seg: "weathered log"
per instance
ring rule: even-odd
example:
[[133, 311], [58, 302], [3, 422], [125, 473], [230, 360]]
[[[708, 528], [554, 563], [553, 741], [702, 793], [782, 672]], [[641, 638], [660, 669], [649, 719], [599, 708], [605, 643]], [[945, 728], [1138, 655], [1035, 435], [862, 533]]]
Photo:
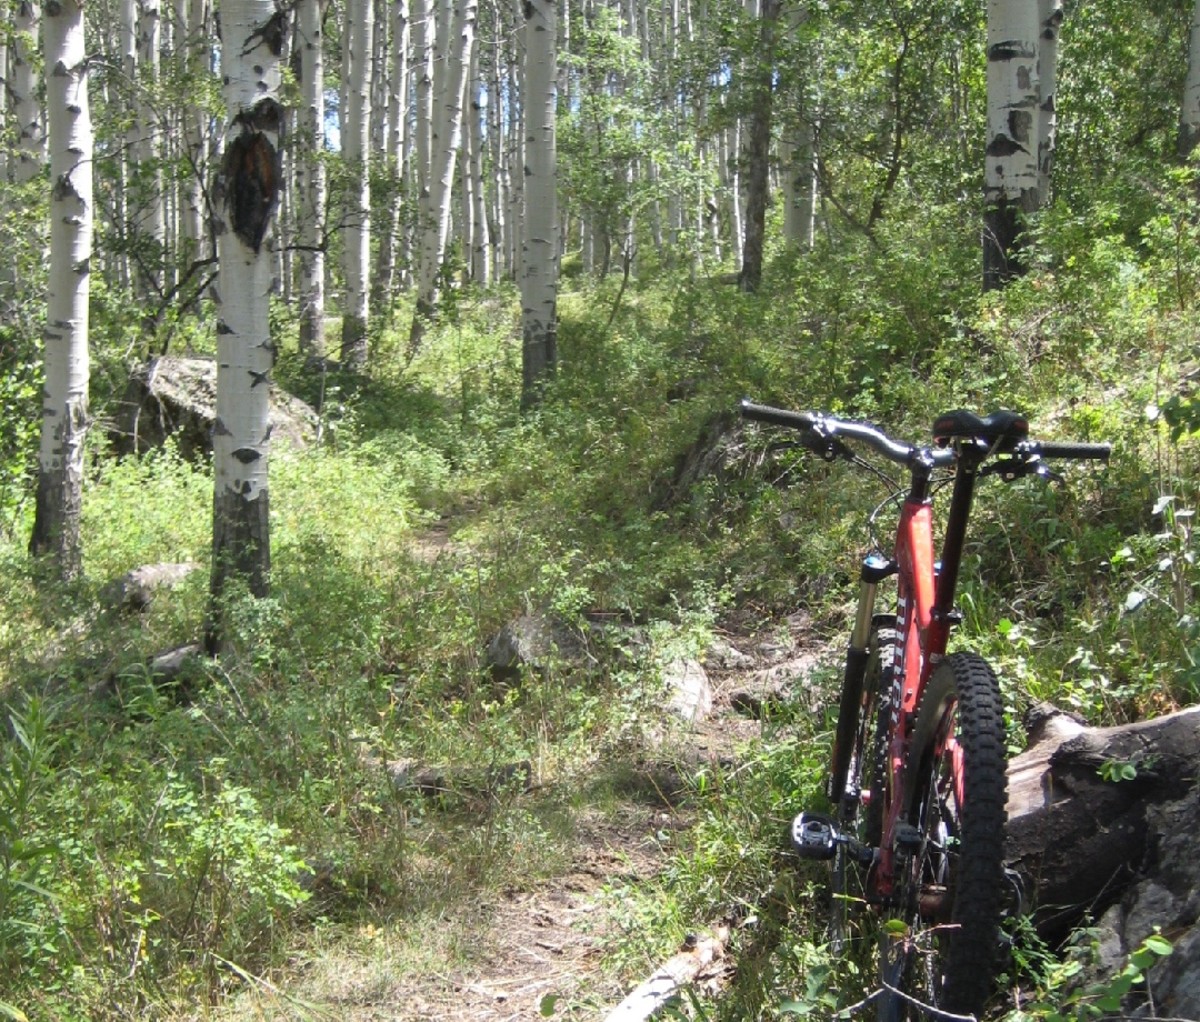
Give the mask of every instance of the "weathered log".
[[605, 1022], [644, 1022], [667, 1003], [683, 986], [694, 981], [705, 969], [724, 954], [730, 931], [728, 925], [722, 925], [712, 933], [702, 937], [690, 937], [679, 952], [660, 965], [656, 971], [626, 996], [624, 1000], [606, 1016]]
[[1116, 727], [1090, 728], [1051, 706], [1036, 709], [1028, 749], [1009, 763], [1008, 858], [1035, 904], [1035, 923], [1047, 939], [1059, 939], [1088, 912], [1097, 914], [1116, 901], [1139, 872], [1151, 862], [1160, 835], [1151, 824], [1151, 809], [1183, 798], [1196, 784], [1200, 750], [1200, 706], [1154, 719]]

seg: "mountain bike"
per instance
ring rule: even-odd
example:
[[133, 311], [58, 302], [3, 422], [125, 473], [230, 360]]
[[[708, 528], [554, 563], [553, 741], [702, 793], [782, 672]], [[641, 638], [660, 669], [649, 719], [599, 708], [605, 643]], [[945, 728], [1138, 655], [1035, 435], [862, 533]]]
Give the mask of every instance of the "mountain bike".
[[[743, 418], [796, 431], [793, 442], [829, 461], [845, 459], [888, 477], [856, 451], [861, 445], [905, 469], [909, 478], [869, 515], [871, 548], [862, 561], [857, 609], [847, 650], [828, 785], [832, 813], [802, 812], [791, 827], [792, 846], [803, 858], [832, 860], [834, 948], [844, 948], [852, 915], [861, 905], [881, 912], [879, 947], [880, 988], [875, 995], [879, 1022], [980, 1013], [987, 999], [998, 967], [1001, 920], [1009, 901], [1004, 866], [1007, 761], [1002, 699], [996, 674], [984, 659], [970, 652], [946, 653], [950, 630], [962, 619], [954, 604], [972, 502], [978, 481], [993, 474], [1008, 482], [1031, 476], [1051, 481], [1050, 459], [1107, 461], [1110, 444], [1030, 440], [1027, 419], [1012, 411], [996, 411], [984, 417], [961, 409], [937, 417], [930, 446], [896, 440], [873, 426], [819, 413], [789, 411], [742, 401]], [[933, 496], [944, 485], [952, 486], [939, 559], [934, 556]], [[875, 537], [875, 520], [883, 508], [900, 505], [892, 551], [885, 551]], [[879, 587], [895, 577], [895, 612], [876, 613]]]

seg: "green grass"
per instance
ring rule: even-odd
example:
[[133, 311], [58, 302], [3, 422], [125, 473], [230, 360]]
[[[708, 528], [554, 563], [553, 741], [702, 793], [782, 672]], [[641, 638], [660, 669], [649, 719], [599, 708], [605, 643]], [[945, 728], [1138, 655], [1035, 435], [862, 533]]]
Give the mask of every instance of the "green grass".
[[[198, 639], [206, 607], [212, 475], [169, 451], [117, 462], [94, 439], [84, 514], [85, 578], [67, 588], [49, 583], [24, 555], [21, 527], [0, 540], [0, 706], [8, 723], [0, 749], [21, 790], [0, 789], [0, 810], [21, 824], [0, 838], [0, 999], [38, 1020], [213, 1017], [222, 1004], [248, 1018], [296, 1008], [251, 977], [313, 976], [317, 994], [350, 970], [385, 1001], [430, 966], [463, 955], [468, 906], [502, 888], [529, 889], [563, 873], [587, 814], [621, 816], [660, 724], [658, 672], [675, 655], [701, 655], [718, 632], [805, 610], [828, 637], [840, 633], [876, 484], [849, 468], [767, 451], [760, 433], [744, 433], [712, 471], [673, 489], [681, 456], [741, 396], [865, 417], [917, 439], [945, 407], [1021, 407], [1042, 436], [1118, 441], [1107, 470], [1072, 472], [1064, 488], [992, 483], [981, 492], [958, 638], [1001, 668], [1016, 747], [1022, 707], [1047, 698], [1108, 724], [1195, 701], [1200, 685], [1193, 522], [1198, 454], [1194, 437], [1145, 412], [1184, 393], [1179, 379], [1195, 357], [1176, 310], [1160, 300], [1168, 274], [1157, 259], [1099, 236], [1082, 247], [1081, 269], [1039, 274], [981, 302], [956, 285], [966, 254], [936, 245], [919, 265], [898, 244], [780, 260], [760, 297], [690, 280], [643, 281], [626, 292], [610, 327], [617, 284], [582, 282], [560, 302], [562, 369], [536, 414], [520, 415], [516, 307], [509, 291], [461, 300], [412, 366], [404, 363], [404, 338], [381, 334], [369, 374], [325, 380], [330, 440], [317, 451], [272, 455], [272, 598], [235, 600], [233, 650], [221, 664], [196, 660], [174, 688], [157, 684], [144, 667], [152, 654]], [[823, 941], [823, 878], [782, 857], [782, 835], [794, 810], [818, 798], [828, 742], [827, 720], [796, 709], [742, 753], [737, 766], [689, 773], [685, 829], [671, 830], [667, 865], [653, 881], [611, 883], [604, 974], [628, 982], [696, 927], [734, 915], [741, 968], [723, 997], [687, 1009], [710, 1018], [777, 1018], [786, 1001], [824, 1017], [871, 987], [852, 960], [833, 962]], [[485, 646], [500, 627], [528, 609], [545, 610], [586, 638], [589, 657], [552, 656], [541, 671], [499, 678], [486, 666]], [[499, 764], [528, 763], [533, 790], [455, 791], [435, 800], [393, 783], [378, 762], [406, 759], [481, 773]], [[196, 561], [202, 568], [136, 617], [114, 609], [107, 586], [133, 567], [157, 561]], [[317, 386], [294, 355], [284, 355], [279, 376], [309, 398]], [[599, 1006], [562, 1002], [561, 1017], [582, 1017]]]

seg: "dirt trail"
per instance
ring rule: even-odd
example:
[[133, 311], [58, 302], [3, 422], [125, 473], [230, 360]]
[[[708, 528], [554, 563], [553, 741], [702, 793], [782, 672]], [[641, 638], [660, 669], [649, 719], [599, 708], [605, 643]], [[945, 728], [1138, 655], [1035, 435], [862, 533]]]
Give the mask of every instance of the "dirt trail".
[[[619, 889], [650, 882], [668, 863], [679, 832], [691, 825], [687, 804], [671, 805], [685, 784], [680, 778], [706, 763], [732, 765], [742, 747], [760, 734], [763, 707], [803, 691], [818, 660], [810, 622], [799, 614], [767, 634], [726, 634], [711, 647], [704, 666], [712, 691], [712, 711], [689, 727], [672, 728], [669, 746], [635, 783], [641, 790], [605, 809], [576, 811], [574, 851], [554, 878], [522, 888], [489, 892], [472, 912], [427, 926], [423, 959], [411, 935], [368, 930], [342, 948], [323, 947], [292, 976], [287, 989], [263, 986], [254, 996], [239, 998], [229, 1019], [335, 1019], [341, 1022], [417, 1022], [493, 1022], [522, 1019], [602, 1019], [658, 962], [647, 959], [642, 974], [624, 982], [614, 979], [604, 961], [623, 938]], [[413, 546], [416, 556], [431, 560], [452, 552], [453, 545], [442, 528], [433, 528]]]

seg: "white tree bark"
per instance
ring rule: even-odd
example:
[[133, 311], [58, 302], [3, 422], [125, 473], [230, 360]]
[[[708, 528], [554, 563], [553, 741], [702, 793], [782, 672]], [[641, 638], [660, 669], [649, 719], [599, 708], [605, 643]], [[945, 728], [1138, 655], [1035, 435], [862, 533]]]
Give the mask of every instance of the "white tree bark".
[[409, 106], [411, 63], [409, 51], [411, 31], [408, 0], [393, 0], [391, 23], [391, 76], [387, 122], [386, 152], [398, 195], [393, 201], [386, 236], [380, 240], [380, 264], [376, 272], [384, 293], [390, 296], [404, 277], [406, 266], [404, 207], [404, 185], [408, 159], [407, 148], [410, 142], [409, 123]]
[[17, 183], [27, 182], [38, 176], [46, 162], [46, 137], [45, 114], [37, 95], [37, 74], [35, 63], [41, 17], [40, 7], [32, 0], [18, 0], [14, 22], [13, 66], [9, 86], [13, 116], [17, 131], [16, 163], [13, 169], [14, 179]]
[[82, 6], [74, 0], [59, 0], [48, 9], [44, 20], [46, 85], [51, 180], [49, 289], [45, 332], [43, 410], [35, 520], [30, 545], [32, 553], [53, 555], [64, 577], [74, 577], [81, 569], [80, 521], [85, 441], [88, 424], [88, 309], [93, 228], [93, 138], [87, 87], [87, 63]]
[[1045, 205], [1050, 198], [1051, 174], [1057, 133], [1056, 100], [1058, 39], [1064, 13], [1062, 0], [1038, 0], [1038, 16], [1040, 27], [1037, 58], [1038, 78], [1038, 124], [1037, 141], [1038, 186], [1037, 203], [1039, 207]]
[[480, 70], [480, 54], [477, 47], [472, 54], [472, 69], [469, 82], [466, 106], [468, 115], [466, 175], [471, 184], [470, 195], [470, 234], [467, 242], [470, 254], [470, 275], [475, 284], [485, 287], [491, 283], [491, 240], [487, 215], [486, 183], [484, 176], [484, 139], [480, 98], [484, 91], [484, 82]]
[[424, 221], [428, 215], [429, 184], [431, 173], [433, 117], [433, 78], [434, 70], [433, 49], [436, 27], [430, 0], [412, 0], [413, 73], [415, 90], [414, 141], [415, 168], [414, 173], [418, 186], [418, 221]]
[[1178, 150], [1180, 155], [1185, 157], [1191, 154], [1200, 140], [1200, 0], [1196, 0], [1193, 8], [1189, 35], [1187, 68], [1183, 98], [1181, 105], [1178, 139]]
[[279, 143], [283, 113], [279, 98], [285, 17], [272, 0], [225, 0], [222, 7], [222, 58], [223, 90], [229, 115], [224, 156], [215, 191], [219, 261], [217, 346], [218, 356], [216, 421], [213, 429], [214, 485], [213, 550], [210, 612], [206, 640], [210, 654], [221, 651], [227, 639], [225, 591], [230, 580], [243, 579], [255, 597], [268, 593], [270, 560], [268, 483], [270, 374], [276, 351], [270, 332], [268, 308], [274, 262], [269, 244], [281, 186]]
[[988, 0], [987, 141], [985, 160], [985, 189], [984, 288], [998, 287], [1020, 269], [1017, 245], [1021, 214], [1036, 209], [1039, 197], [1038, 140], [1040, 93], [1038, 78], [1038, 6], [1028, 0]]
[[[9, 49], [7, 37], [0, 38], [0, 80], [7, 93], [9, 76]], [[0, 102], [0, 137], [6, 137], [8, 129], [8, 100], [6, 94]], [[5, 183], [9, 180], [8, 171], [8, 145], [0, 146], [0, 183]]]
[[425, 324], [436, 314], [437, 278], [442, 266], [451, 226], [453, 186], [462, 137], [464, 83], [474, 47], [478, 0], [457, 0], [453, 19], [455, 45], [447, 48], [437, 89], [439, 109], [435, 111], [427, 221], [420, 226], [417, 277], [416, 309], [410, 334], [409, 351], [415, 352], [421, 341]]
[[324, 0], [300, 0], [298, 5], [295, 51], [299, 61], [301, 106], [297, 120], [298, 144], [296, 148], [297, 214], [297, 234], [298, 238], [300, 346], [302, 351], [320, 356], [325, 355], [325, 255], [324, 251], [326, 187], [326, 170], [322, 155], [324, 148], [325, 87], [322, 22], [324, 10]]
[[366, 363], [369, 294], [370, 218], [369, 135], [371, 116], [370, 70], [372, 65], [374, 17], [373, 0], [349, 0], [349, 18], [343, 50], [343, 72], [347, 85], [347, 107], [342, 129], [342, 144], [345, 161], [353, 177], [343, 222], [345, 290], [340, 358], [349, 366], [360, 369]]
[[165, 260], [165, 224], [163, 178], [161, 165], [162, 147], [162, 127], [159, 122], [157, 90], [160, 76], [161, 16], [159, 0], [140, 0], [137, 27], [138, 88], [136, 102], [138, 113], [136, 130], [137, 138], [133, 151], [142, 187], [136, 214], [139, 234], [144, 240], [139, 261], [142, 280], [149, 294], [161, 295], [163, 291]]
[[525, 78], [521, 104], [525, 109], [525, 173], [521, 286], [523, 315], [523, 361], [522, 404], [527, 407], [537, 403], [543, 386], [556, 364], [556, 304], [559, 260], [556, 165], [557, 43], [556, 0], [526, 0]]

